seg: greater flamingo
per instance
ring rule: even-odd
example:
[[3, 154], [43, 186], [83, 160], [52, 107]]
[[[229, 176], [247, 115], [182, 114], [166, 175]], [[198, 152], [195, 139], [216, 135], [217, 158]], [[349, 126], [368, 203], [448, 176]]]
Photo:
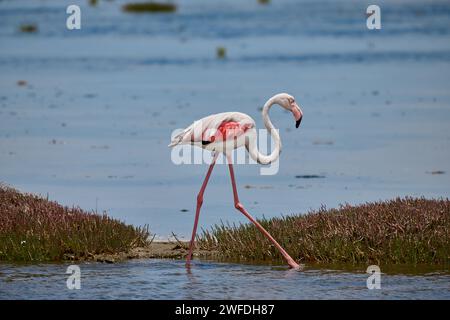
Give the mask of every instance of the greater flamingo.
[[235, 208], [245, 215], [275, 246], [280, 252], [287, 262], [290, 267], [298, 269], [300, 267], [268, 232], [251, 216], [239, 201], [231, 155], [231, 151], [240, 147], [245, 146], [251, 157], [260, 164], [269, 164], [277, 159], [281, 151], [281, 142], [279, 134], [271, 122], [269, 115], [269, 110], [272, 105], [276, 104], [293, 113], [296, 123], [296, 128], [298, 128], [302, 119], [303, 113], [293, 97], [286, 93], [280, 93], [270, 98], [265, 104], [262, 111], [262, 115], [265, 126], [270, 133], [274, 141], [274, 147], [270, 155], [261, 154], [258, 150], [256, 144], [257, 138], [255, 122], [251, 117], [246, 114], [238, 112], [227, 112], [215, 114], [205, 117], [195, 122], [190, 126], [174, 137], [169, 145], [171, 147], [181, 144], [191, 144], [213, 152], [213, 158], [203, 183], [197, 197], [197, 203], [196, 212], [192, 235], [190, 242], [189, 250], [186, 261], [186, 266], [190, 265], [191, 258], [196, 234], [200, 211], [203, 201], [203, 196], [209, 179], [217, 159], [219, 153], [223, 153], [227, 158], [234, 199]]

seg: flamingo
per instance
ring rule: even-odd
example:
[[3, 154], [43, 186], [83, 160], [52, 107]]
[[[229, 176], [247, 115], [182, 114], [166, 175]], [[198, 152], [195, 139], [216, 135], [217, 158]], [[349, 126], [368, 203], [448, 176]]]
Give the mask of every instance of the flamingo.
[[227, 160], [230, 174], [235, 207], [255, 225], [264, 236], [270, 240], [279, 251], [286, 261], [290, 268], [299, 269], [299, 265], [295, 261], [267, 231], [262, 227], [260, 223], [251, 216], [239, 200], [233, 166], [232, 162], [231, 151], [245, 145], [247, 151], [254, 160], [260, 164], [269, 164], [278, 159], [281, 151], [281, 142], [279, 134], [271, 122], [269, 115], [269, 109], [276, 104], [293, 113], [296, 123], [296, 129], [300, 124], [303, 116], [303, 112], [296, 102], [293, 96], [286, 93], [281, 93], [273, 96], [265, 103], [262, 112], [262, 117], [266, 128], [270, 133], [274, 142], [274, 147], [271, 153], [268, 155], [261, 154], [258, 150], [256, 144], [257, 138], [255, 121], [249, 115], [239, 112], [227, 112], [210, 115], [194, 122], [194, 123], [185, 129], [179, 134], [174, 136], [168, 147], [172, 147], [182, 144], [188, 144], [200, 147], [204, 149], [212, 152], [212, 161], [209, 167], [205, 178], [197, 196], [197, 201], [195, 219], [186, 262], [186, 267], [190, 266], [191, 259], [198, 225], [200, 210], [203, 203], [203, 199], [204, 193], [218, 156], [221, 152], [225, 155]]

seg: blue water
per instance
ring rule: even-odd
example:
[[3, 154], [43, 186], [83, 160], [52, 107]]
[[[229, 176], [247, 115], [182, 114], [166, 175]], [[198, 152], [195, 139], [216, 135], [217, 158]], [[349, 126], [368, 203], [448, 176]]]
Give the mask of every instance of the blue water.
[[[18, 1], [0, 1], [0, 180], [24, 191], [37, 193], [67, 205], [76, 205], [88, 210], [104, 211], [128, 223], [149, 226], [158, 239], [167, 239], [173, 231], [181, 238], [188, 238], [192, 227], [195, 198], [206, 170], [206, 165], [173, 165], [168, 147], [172, 130], [185, 127], [197, 119], [212, 113], [235, 110], [247, 113], [262, 127], [260, 108], [271, 95], [285, 91], [294, 95], [305, 113], [301, 128], [296, 130], [290, 116], [273, 107], [270, 115], [279, 129], [283, 143], [279, 172], [273, 176], [262, 176], [257, 165], [241, 165], [235, 168], [241, 200], [252, 215], [271, 217], [314, 210], [323, 205], [335, 207], [342, 203], [355, 204], [400, 196], [449, 197], [450, 174], [450, 89], [450, 3], [446, 1], [381, 1], [382, 30], [371, 31], [366, 28], [365, 10], [370, 3], [365, 1], [274, 1], [265, 7], [254, 1], [177, 1], [178, 12], [166, 15], [135, 15], [123, 13], [120, 8], [124, 1], [100, 1], [97, 7], [90, 7], [87, 1], [28, 0]], [[246, 222], [234, 208], [227, 169], [220, 165], [214, 171], [207, 190], [199, 226], [206, 228], [221, 221]], [[441, 297], [449, 292], [438, 288], [445, 276], [421, 276], [409, 278], [394, 277], [392, 290], [385, 297]], [[189, 287], [190, 280], [181, 269], [182, 262], [140, 261], [111, 266], [88, 264], [85, 277], [97, 285], [101, 280], [89, 276], [89, 269], [146, 270], [141, 277], [158, 280], [168, 264], [178, 271], [179, 285]], [[357, 296], [361, 274], [337, 273], [335, 291], [331, 281], [319, 297]], [[207, 282], [223, 280], [217, 266], [252, 275], [254, 267], [204, 262], [201, 266]], [[65, 29], [66, 5], [78, 3], [82, 11], [82, 29], [77, 32]], [[59, 266], [48, 266], [48, 277], [25, 277], [38, 297], [41, 286], [54, 285], [51, 277], [62, 277]], [[329, 279], [318, 270], [295, 276], [294, 282], [304, 288], [316, 279]], [[287, 296], [304, 297], [305, 292], [280, 279], [278, 290]], [[8, 291], [24, 297], [32, 297], [14, 281], [7, 280]], [[9, 272], [41, 274], [40, 266], [5, 269]], [[35, 35], [18, 32], [22, 23], [35, 23], [39, 29]], [[264, 267], [255, 268], [278, 279], [284, 277], [285, 272]], [[167, 296], [174, 293], [165, 287], [150, 293], [135, 292], [140, 297], [153, 294]], [[222, 289], [232, 297], [247, 294], [266, 294], [263, 289], [237, 293]], [[216, 49], [220, 45], [227, 49], [227, 59], [216, 59]], [[103, 295], [88, 284], [84, 292], [92, 298]], [[299, 175], [324, 175], [322, 179], [298, 179]], [[68, 297], [70, 293], [59, 291], [54, 296]], [[27, 86], [17, 86], [17, 80], [27, 80]], [[133, 289], [118, 284], [124, 294]], [[159, 270], [151, 276], [152, 266]], [[374, 294], [363, 288], [364, 295]], [[430, 174], [441, 170], [445, 174]], [[200, 271], [193, 274], [201, 279]]]
[[217, 299], [450, 299], [448, 272], [436, 271], [419, 275], [409, 274], [388, 274], [381, 272], [380, 289], [367, 289], [367, 275], [364, 270], [350, 272], [327, 269], [307, 269], [301, 272], [281, 267], [255, 266], [228, 263], [204, 262], [195, 261], [189, 273], [185, 268], [184, 261], [151, 259], [112, 264], [91, 263], [80, 265], [80, 289], [68, 289], [67, 280], [70, 274], [65, 274], [69, 264], [17, 266], [0, 265], [0, 299]]

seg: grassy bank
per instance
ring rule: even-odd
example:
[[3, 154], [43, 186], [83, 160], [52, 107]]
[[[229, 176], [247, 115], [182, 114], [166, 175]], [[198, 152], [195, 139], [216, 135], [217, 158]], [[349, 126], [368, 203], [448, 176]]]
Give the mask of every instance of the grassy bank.
[[[406, 198], [399, 198], [391, 201], [364, 204], [359, 206], [343, 206], [338, 209], [325, 210], [325, 208], [302, 215], [260, 220], [261, 224], [272, 234], [295, 260], [305, 263], [332, 263], [369, 264], [373, 263], [381, 265], [390, 264], [448, 264], [450, 252], [450, 200], [433, 200]], [[278, 252], [259, 232], [253, 225], [226, 225], [222, 224], [215, 227], [199, 236], [198, 243], [203, 250], [217, 250], [222, 258], [236, 260], [283, 261]]]
[[68, 259], [87, 259], [99, 254], [114, 254], [122, 252], [127, 252], [131, 249], [148, 245], [148, 227], [138, 228], [128, 225], [104, 215], [99, 215], [92, 212], [85, 212], [78, 208], [68, 208], [34, 195], [21, 193], [14, 189], [0, 185], [0, 261], [56, 261]]

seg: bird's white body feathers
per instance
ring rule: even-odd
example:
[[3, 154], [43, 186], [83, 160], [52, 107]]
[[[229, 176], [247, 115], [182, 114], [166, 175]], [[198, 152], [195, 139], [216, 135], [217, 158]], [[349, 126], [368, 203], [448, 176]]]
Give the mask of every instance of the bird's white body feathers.
[[[213, 114], [196, 121], [173, 138], [169, 146], [170, 147], [181, 144], [191, 144], [207, 150], [227, 153], [227, 152], [245, 145], [246, 137], [250, 138], [254, 133], [255, 122], [249, 115], [239, 112], [225, 112], [223, 113]], [[210, 142], [212, 137], [215, 136], [219, 128], [225, 123], [236, 123], [241, 128], [246, 128], [240, 132], [236, 132], [235, 139], [227, 139]]]
[[228, 154], [233, 150], [242, 146], [245, 146], [251, 157], [260, 164], [269, 164], [277, 159], [281, 151], [281, 140], [277, 129], [273, 126], [268, 113], [272, 105], [277, 104], [293, 113], [296, 120], [296, 127], [299, 126], [302, 116], [301, 110], [295, 102], [293, 97], [285, 93], [281, 93], [272, 97], [265, 103], [262, 111], [262, 115], [265, 127], [269, 132], [274, 142], [274, 146], [271, 153], [267, 155], [260, 153], [257, 146], [257, 136], [255, 122], [251, 117], [246, 114], [239, 112], [227, 112], [215, 114], [208, 116], [196, 121], [173, 138], [168, 147], [172, 147], [181, 144], [191, 144], [207, 150], [220, 152]]

